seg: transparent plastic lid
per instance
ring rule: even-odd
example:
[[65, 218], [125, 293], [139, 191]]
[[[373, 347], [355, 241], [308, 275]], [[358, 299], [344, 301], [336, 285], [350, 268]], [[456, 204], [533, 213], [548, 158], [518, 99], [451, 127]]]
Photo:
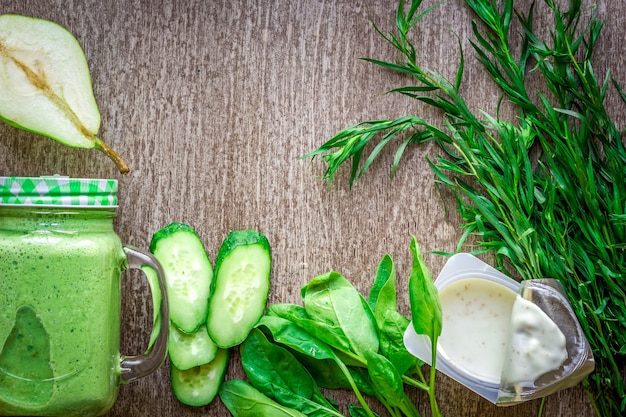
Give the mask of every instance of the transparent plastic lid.
[[[435, 368], [495, 404], [502, 406], [512, 405], [545, 396], [577, 384], [594, 369], [593, 356], [582, 329], [558, 281], [551, 279], [536, 279], [518, 282], [498, 271], [472, 255], [463, 253], [452, 256], [448, 261], [435, 281], [441, 297], [444, 317], [443, 331], [438, 343]], [[429, 338], [423, 335], [417, 335], [411, 324], [405, 333], [404, 340], [408, 351], [430, 365], [432, 352]], [[497, 303], [490, 292], [489, 285], [494, 290], [494, 294], [509, 294], [506, 303]], [[448, 318], [443, 300], [446, 286], [448, 289], [445, 302], [454, 304], [453, 308], [448, 307]], [[455, 317], [460, 317], [460, 330], [451, 331]], [[482, 349], [482, 343], [491, 343], [499, 337], [498, 348], [493, 346]], [[500, 322], [489, 320], [486, 315], [500, 316]], [[447, 341], [444, 337], [447, 319], [449, 327]], [[463, 292], [473, 285], [475, 293]], [[481, 308], [485, 311], [475, 315], [473, 310]]]
[[[566, 356], [558, 367], [545, 373], [537, 374], [535, 378], [524, 377], [524, 373], [520, 373], [514, 370], [530, 360], [538, 360], [531, 355], [540, 355], [542, 351], [547, 355], [540, 347], [535, 350], [533, 346], [528, 346], [526, 355], [532, 357], [525, 359], [515, 353], [513, 349], [508, 349], [506, 361], [509, 365], [504, 367], [498, 391], [497, 403], [505, 405], [543, 397], [563, 389], [571, 387], [577, 384], [594, 369], [594, 359], [588, 342], [560, 283], [553, 279], [534, 279], [521, 282], [519, 295], [522, 299], [530, 302], [548, 317], [557, 327], [553, 333], [560, 331], [564, 339]], [[554, 334], [548, 334], [539, 339], [549, 343], [556, 343]], [[520, 332], [512, 332], [510, 344], [516, 338], [520, 339]]]
[[0, 177], [0, 206], [72, 207], [79, 208], [116, 208], [118, 203], [117, 199], [118, 181], [113, 179], [102, 179], [72, 178], [54, 175], [56, 176], [26, 177]]

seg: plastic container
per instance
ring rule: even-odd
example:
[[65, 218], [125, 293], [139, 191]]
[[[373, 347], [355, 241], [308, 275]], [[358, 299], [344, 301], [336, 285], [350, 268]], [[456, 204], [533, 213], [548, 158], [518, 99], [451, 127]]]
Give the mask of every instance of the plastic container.
[[[552, 279], [540, 279], [518, 282], [498, 271], [479, 259], [469, 254], [461, 253], [450, 258], [435, 281], [442, 301], [444, 319], [442, 335], [437, 347], [435, 368], [498, 406], [510, 405], [545, 396], [578, 383], [594, 369], [593, 357], [582, 330], [558, 282]], [[430, 365], [432, 354], [430, 338], [416, 334], [411, 324], [406, 331], [404, 340], [408, 351]], [[532, 322], [524, 324], [513, 311], [513, 305], [530, 307], [535, 316], [542, 319], [550, 334], [542, 338], [538, 338]], [[541, 354], [556, 354], [546, 372], [537, 372], [537, 361], [542, 361]], [[461, 314], [466, 315], [459, 321], [465, 328], [453, 329], [455, 317]], [[519, 331], [520, 323], [530, 329], [531, 338]], [[520, 347], [524, 355], [517, 356], [511, 346]], [[544, 341], [553, 345], [541, 347], [538, 342]], [[536, 372], [526, 373], [522, 372], [528, 366]], [[458, 315], [446, 319], [446, 314]], [[485, 344], [484, 351], [476, 351]], [[447, 321], [449, 334], [445, 334]], [[554, 345], [562, 342], [562, 348]], [[532, 342], [532, 347], [523, 345]], [[495, 342], [503, 349], [498, 349]]]

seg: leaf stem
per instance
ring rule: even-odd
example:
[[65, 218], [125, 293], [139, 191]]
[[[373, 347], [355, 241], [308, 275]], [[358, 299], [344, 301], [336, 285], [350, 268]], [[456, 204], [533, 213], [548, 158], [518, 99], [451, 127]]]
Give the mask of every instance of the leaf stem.
[[432, 365], [430, 368], [429, 389], [428, 391], [431, 408], [431, 412], [433, 417], [442, 417], [442, 415], [437, 402], [435, 392], [436, 370], [435, 364], [436, 366], [437, 344], [438, 336], [436, 335], [432, 338], [431, 347], [432, 352], [431, 361]]
[[402, 378], [403, 382], [414, 387], [424, 391], [429, 392], [430, 388], [428, 384], [427, 383], [418, 381], [406, 375], [403, 375]]
[[362, 395], [350, 373], [350, 372], [346, 366], [341, 360], [337, 360], [336, 362], [346, 377], [356, 396], [359, 402], [364, 409], [368, 416], [372, 417], [376, 417], [370, 408]]

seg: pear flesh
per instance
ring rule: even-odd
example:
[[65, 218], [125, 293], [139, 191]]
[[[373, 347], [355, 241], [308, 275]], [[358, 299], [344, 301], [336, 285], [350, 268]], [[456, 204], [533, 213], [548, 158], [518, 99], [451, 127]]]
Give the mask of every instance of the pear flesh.
[[89, 69], [83, 50], [73, 35], [60, 25], [46, 20], [18, 15], [0, 15], [0, 119], [13, 126], [49, 137], [70, 147], [87, 148], [97, 148], [109, 156], [116, 164], [121, 173], [128, 173], [128, 167], [121, 157], [96, 136], [99, 130], [101, 121], [100, 113], [94, 97]]

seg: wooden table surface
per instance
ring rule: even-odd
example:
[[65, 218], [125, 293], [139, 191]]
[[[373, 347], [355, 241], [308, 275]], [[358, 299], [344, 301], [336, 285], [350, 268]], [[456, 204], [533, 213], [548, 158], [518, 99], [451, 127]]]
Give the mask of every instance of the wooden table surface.
[[[371, 21], [390, 29], [397, 4], [395, 0], [201, 1], [86, 0], [62, 1], [1, 0], [0, 13], [17, 13], [50, 19], [70, 29], [86, 52], [103, 121], [100, 136], [126, 159], [132, 171], [120, 176], [113, 163], [98, 151], [71, 149], [48, 139], [0, 124], [0, 175], [34, 176], [56, 174], [78, 177], [110, 177], [120, 179], [120, 206], [115, 228], [126, 243], [146, 248], [154, 231], [173, 221], [187, 222], [197, 229], [212, 260], [225, 234], [234, 229], [257, 228], [267, 235], [273, 247], [274, 265], [269, 302], [300, 302], [299, 290], [310, 278], [333, 269], [342, 273], [361, 291], [368, 292], [379, 260], [388, 252], [395, 260], [399, 279], [401, 311], [408, 315], [407, 283], [411, 260], [408, 244], [414, 234], [425, 251], [454, 251], [461, 232], [454, 212], [446, 219], [443, 202], [454, 203], [437, 192], [425, 157], [438, 154], [431, 145], [411, 148], [391, 183], [388, 177], [394, 149], [388, 149], [351, 191], [348, 186], [348, 167], [341, 170], [331, 188], [320, 179], [325, 165], [298, 157], [316, 148], [342, 128], [363, 120], [411, 115], [438, 116], [413, 100], [383, 92], [410, 82], [359, 59], [365, 57], [394, 60], [394, 53], [374, 30]], [[474, 108], [494, 111], [500, 94], [477, 63], [469, 48], [472, 14], [461, 1], [447, 2], [428, 16], [415, 32], [414, 40], [423, 65], [453, 76], [458, 63], [457, 35], [466, 49], [465, 95]], [[208, 407], [192, 408], [178, 404], [169, 388], [168, 362], [154, 375], [121, 387], [118, 400], [108, 416], [224, 416], [228, 413], [218, 399]], [[537, 416], [540, 404], [537, 400], [510, 408], [497, 408], [443, 375], [438, 375], [437, 386], [439, 403], [446, 417], [504, 416], [513, 417]], [[124, 286], [123, 354], [137, 354], [147, 345], [151, 307], [145, 283], [137, 276], [128, 273]], [[621, 24], [626, 4], [600, 0], [597, 13], [606, 23], [596, 57], [598, 74], [611, 67], [613, 77], [626, 84], [623, 48], [625, 31]], [[590, 416], [594, 415], [581, 388], [573, 388], [548, 397], [543, 416]], [[236, 349], [226, 378], [241, 378], [243, 374]], [[441, 255], [425, 254], [434, 277], [446, 261]], [[430, 416], [426, 397], [415, 393], [414, 400], [425, 416]], [[355, 400], [346, 392], [331, 392], [341, 405]], [[621, 107], [608, 106], [622, 124]], [[522, 1], [518, 7], [524, 10], [530, 2]], [[617, 103], [614, 93], [607, 99]]]

